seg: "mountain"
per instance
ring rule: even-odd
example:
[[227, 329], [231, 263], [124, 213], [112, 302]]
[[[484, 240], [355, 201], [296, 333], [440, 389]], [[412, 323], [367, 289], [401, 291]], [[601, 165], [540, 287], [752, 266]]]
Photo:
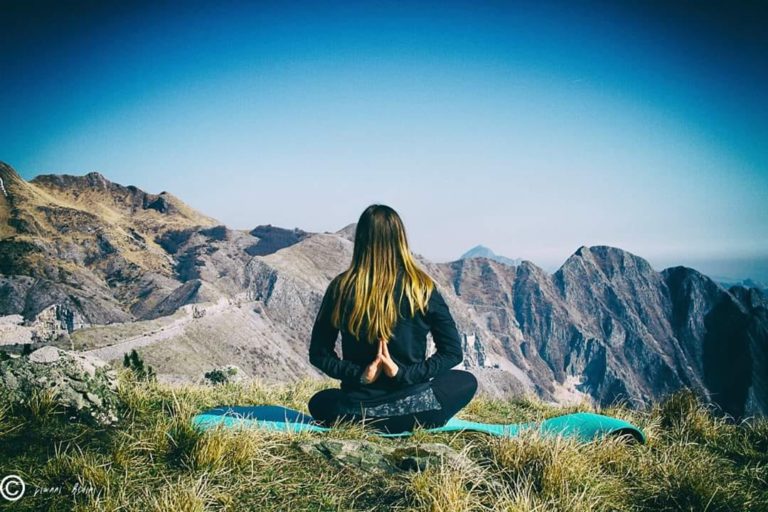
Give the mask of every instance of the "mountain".
[[[107, 360], [119, 360], [134, 347], [167, 380], [190, 381], [215, 366], [236, 364], [249, 374], [268, 381], [287, 382], [322, 374], [308, 363], [307, 351], [313, 321], [328, 282], [350, 264], [355, 223], [334, 232], [315, 233], [263, 224], [249, 231], [232, 230], [197, 212], [169, 194], [153, 194], [111, 183], [100, 175], [39, 177], [27, 183], [5, 164], [0, 171], [6, 192], [0, 199], [0, 342], [64, 343]], [[651, 403], [680, 388], [690, 388], [736, 417], [768, 413], [768, 300], [761, 290], [738, 285], [726, 289], [692, 268], [675, 267], [656, 272], [645, 259], [612, 246], [581, 247], [555, 272], [550, 274], [527, 260], [514, 265], [486, 257], [467, 257], [448, 263], [434, 263], [416, 254], [418, 264], [434, 278], [449, 306], [464, 341], [464, 366], [477, 375], [482, 391], [497, 397], [534, 393], [547, 401], [571, 402], [583, 399], [606, 405], [622, 399], [636, 405]]]
[[214, 225], [214, 220], [197, 213], [169, 193], [148, 194], [136, 188], [113, 184], [96, 172], [81, 177], [45, 175], [26, 183], [10, 166], [0, 163], [0, 177], [4, 184], [5, 193], [0, 202], [0, 294], [8, 298], [0, 303], [0, 315], [19, 314], [30, 320], [53, 304], [60, 306], [59, 315], [68, 316], [75, 326], [83, 326], [132, 320], [132, 309], [146, 309], [179, 284], [173, 278], [172, 264], [167, 254], [156, 242], [157, 236], [167, 231], [199, 225]]
[[[294, 243], [281, 232], [262, 225], [248, 233], [228, 229], [213, 219], [197, 212], [169, 193], [151, 194], [132, 186], [125, 187], [111, 182], [98, 173], [90, 173], [84, 176], [42, 175], [26, 183], [8, 164], [0, 163], [0, 177], [5, 188], [0, 206], [0, 315], [20, 315], [29, 323], [53, 305], [57, 306], [56, 316], [70, 324], [70, 329], [152, 318], [175, 311], [180, 305], [232, 294], [242, 289], [244, 266], [254, 253], [265, 254]], [[204, 294], [199, 287], [193, 291], [187, 283], [197, 279], [207, 283]]]
[[454, 288], [466, 304], [486, 312], [488, 325], [494, 335], [502, 340], [512, 361], [525, 368], [542, 389], [537, 389], [540, 395], [557, 394], [556, 387], [573, 379], [580, 379], [577, 389], [605, 404], [621, 399], [644, 403], [683, 387], [695, 389], [736, 416], [766, 410], [768, 390], [765, 386], [767, 342], [764, 302], [765, 296], [757, 289], [734, 288], [729, 292], [692, 268], [677, 267], [655, 272], [646, 260], [615, 247], [580, 247], [555, 274], [549, 275], [528, 261], [514, 268], [486, 261], [469, 266], [462, 260], [452, 263]]
[[710, 275], [711, 278], [721, 286], [727, 289], [736, 286], [747, 288], [759, 288], [763, 293], [768, 295], [768, 284], [761, 281], [757, 281], [749, 278], [745, 279], [732, 279]]
[[496, 254], [489, 248], [482, 245], [477, 245], [460, 256], [460, 259], [477, 258], [485, 258], [493, 260], [512, 266], [520, 265], [522, 261], [521, 259], [512, 259]]

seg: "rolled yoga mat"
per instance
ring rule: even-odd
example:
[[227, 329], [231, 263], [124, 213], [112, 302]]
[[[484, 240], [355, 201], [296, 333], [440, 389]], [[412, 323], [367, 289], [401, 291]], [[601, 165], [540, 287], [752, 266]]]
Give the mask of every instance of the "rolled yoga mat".
[[[646, 442], [644, 433], [632, 424], [620, 419], [594, 413], [580, 412], [550, 418], [541, 422], [535, 422], [512, 424], [500, 424], [484, 423], [452, 418], [444, 426], [422, 430], [429, 432], [475, 431], [503, 437], [515, 437], [526, 429], [540, 429], [544, 435], [561, 435], [574, 438], [585, 442], [611, 435], [629, 435], [641, 444]], [[192, 424], [205, 431], [220, 426], [227, 428], [251, 427], [274, 431], [299, 432], [303, 431], [326, 432], [332, 428], [322, 426], [310, 416], [299, 411], [276, 405], [260, 405], [256, 406], [233, 406], [219, 407], [205, 411], [193, 417]], [[410, 436], [413, 432], [392, 433], [376, 432], [379, 436], [388, 437]]]

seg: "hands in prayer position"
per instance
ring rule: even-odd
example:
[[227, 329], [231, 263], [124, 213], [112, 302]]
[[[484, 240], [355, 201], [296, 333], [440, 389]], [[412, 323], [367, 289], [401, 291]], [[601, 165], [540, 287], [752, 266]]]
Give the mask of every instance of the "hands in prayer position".
[[379, 346], [376, 359], [368, 366], [366, 368], [363, 374], [363, 380], [367, 385], [375, 381], [376, 381], [382, 371], [389, 377], [395, 377], [399, 370], [399, 368], [396, 363], [392, 360], [388, 351], [387, 343], [383, 338], [379, 340]]

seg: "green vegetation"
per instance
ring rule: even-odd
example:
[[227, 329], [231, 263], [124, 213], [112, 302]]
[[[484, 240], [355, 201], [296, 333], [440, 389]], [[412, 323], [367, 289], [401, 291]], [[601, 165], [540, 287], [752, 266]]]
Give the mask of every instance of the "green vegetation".
[[[347, 425], [325, 434], [219, 430], [200, 433], [190, 426], [190, 417], [203, 409], [224, 404], [277, 403], [302, 410], [310, 396], [333, 381], [304, 380], [292, 385], [275, 386], [259, 383], [174, 387], [139, 379], [132, 371], [120, 370], [121, 424], [107, 429], [71, 422], [57, 408], [49, 395], [33, 396], [23, 407], [0, 406], [0, 476], [18, 474], [27, 482], [27, 495], [10, 507], [14, 510], [114, 510], [137, 511], [276, 510], [390, 510], [625, 511], [656, 510], [717, 511], [768, 510], [768, 419], [736, 424], [717, 418], [690, 393], [678, 393], [650, 410], [638, 412], [619, 405], [599, 412], [627, 419], [644, 429], [649, 439], [647, 445], [629, 444], [616, 437], [583, 445], [563, 438], [545, 439], [530, 432], [519, 438], [505, 439], [469, 432], [430, 434], [418, 430], [411, 439], [381, 438], [357, 425]], [[386, 443], [443, 442], [477, 462], [478, 471], [459, 471], [447, 465], [385, 477], [333, 466], [300, 451], [295, 443], [322, 436]], [[511, 422], [541, 419], [589, 407], [554, 408], [534, 399], [500, 401], [478, 396], [458, 416], [467, 419]]]
[[239, 370], [235, 367], [227, 367], [225, 368], [218, 368], [205, 373], [203, 377], [213, 384], [224, 384], [229, 382], [237, 375]]
[[143, 381], [152, 381], [156, 380], [156, 375], [154, 369], [149, 365], [145, 365], [144, 361], [136, 350], [132, 349], [130, 353], [124, 354], [123, 363], [123, 367], [131, 371], [138, 380]]

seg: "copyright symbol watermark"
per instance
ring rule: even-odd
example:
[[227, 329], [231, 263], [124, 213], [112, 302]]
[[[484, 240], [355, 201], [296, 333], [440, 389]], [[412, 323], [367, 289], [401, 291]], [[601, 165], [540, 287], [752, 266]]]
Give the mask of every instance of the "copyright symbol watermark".
[[24, 494], [26, 487], [24, 482], [18, 475], [7, 475], [0, 482], [0, 497], [8, 501], [14, 502], [20, 499]]

